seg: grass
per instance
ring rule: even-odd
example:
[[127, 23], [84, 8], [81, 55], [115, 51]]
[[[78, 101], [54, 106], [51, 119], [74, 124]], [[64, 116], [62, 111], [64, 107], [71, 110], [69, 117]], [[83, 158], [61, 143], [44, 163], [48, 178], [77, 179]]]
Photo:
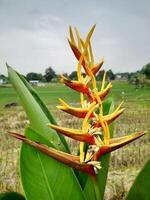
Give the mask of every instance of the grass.
[[[111, 91], [109, 96], [113, 98], [116, 101], [122, 101], [129, 102], [131, 101], [140, 105], [147, 104], [145, 105], [150, 105], [149, 101], [150, 99], [150, 88], [144, 88], [136, 89], [134, 85], [128, 84], [127, 82], [123, 81], [114, 81], [113, 83], [113, 87]], [[74, 91], [68, 88], [61, 84], [57, 83], [50, 83], [52, 84], [48, 84], [44, 87], [35, 87], [36, 90], [46, 104], [55, 105], [58, 103], [58, 98], [61, 98], [69, 102], [78, 102], [79, 100], [79, 94]], [[5, 104], [13, 102], [19, 102], [19, 101], [13, 88], [11, 87], [0, 87], [0, 108], [4, 107]]]

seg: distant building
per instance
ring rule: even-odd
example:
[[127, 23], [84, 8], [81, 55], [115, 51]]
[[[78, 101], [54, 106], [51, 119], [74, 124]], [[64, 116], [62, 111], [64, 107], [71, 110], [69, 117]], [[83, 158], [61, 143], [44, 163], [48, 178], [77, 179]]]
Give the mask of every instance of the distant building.
[[128, 80], [128, 73], [118, 73], [116, 74], [115, 75], [115, 80]]
[[3, 79], [0, 79], [0, 85], [3, 85], [7, 83], [7, 81]]
[[41, 82], [38, 80], [30, 80], [29, 83], [33, 86], [37, 86], [41, 87], [45, 86], [45, 83]]
[[116, 74], [115, 77], [116, 80], [121, 80], [122, 78], [123, 77], [119, 74]]
[[39, 84], [39, 80], [30, 80], [29, 83], [34, 86], [37, 86]]

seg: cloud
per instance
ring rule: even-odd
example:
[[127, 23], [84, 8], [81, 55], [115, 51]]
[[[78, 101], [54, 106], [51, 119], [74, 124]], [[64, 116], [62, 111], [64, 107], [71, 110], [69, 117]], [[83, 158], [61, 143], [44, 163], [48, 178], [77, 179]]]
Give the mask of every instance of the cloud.
[[74, 1], [64, 0], [60, 1], [44, 0], [29, 0], [24, 1], [22, 0], [6, 0], [0, 1], [0, 50], [0, 73], [7, 73], [4, 66], [6, 61], [16, 67], [16, 69], [22, 73], [26, 73], [32, 71], [43, 72], [47, 66], [52, 66], [58, 72], [70, 72], [76, 69], [76, 61], [71, 53], [71, 52], [67, 43], [68, 27], [71, 24], [77, 26], [84, 37], [92, 24], [97, 23], [96, 31], [93, 36], [92, 43], [94, 48], [95, 60], [98, 61], [101, 56], [104, 56], [106, 60], [106, 69], [112, 68], [115, 72], [120, 71], [134, 71], [140, 68], [148, 62], [149, 62], [150, 42], [149, 38], [150, 32], [150, 11], [149, 13], [150, 2], [145, 0], [144, 3], [139, 0], [127, 1], [118, 0], [114, 1], [102, 1], [94, 0]]

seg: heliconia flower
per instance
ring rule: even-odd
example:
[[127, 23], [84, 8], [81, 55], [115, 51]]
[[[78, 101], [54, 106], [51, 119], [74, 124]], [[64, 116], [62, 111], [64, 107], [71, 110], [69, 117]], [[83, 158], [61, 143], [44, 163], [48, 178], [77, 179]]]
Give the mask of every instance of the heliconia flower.
[[99, 162], [99, 166], [97, 160], [96, 162], [92, 161], [91, 163], [89, 162], [85, 163], [81, 163], [79, 159], [79, 156], [76, 156], [63, 152], [50, 147], [45, 146], [47, 145], [40, 144], [31, 140], [20, 134], [12, 132], [9, 132], [10, 135], [32, 146], [42, 152], [56, 160], [62, 163], [71, 167], [82, 171], [87, 173], [92, 176], [96, 176], [95, 175], [94, 167], [99, 168], [100, 168], [100, 164]]
[[109, 145], [100, 147], [98, 151], [94, 154], [93, 159], [94, 160], [99, 160], [100, 157], [105, 154], [113, 151], [118, 149], [122, 147], [143, 136], [146, 132], [137, 132], [126, 136], [117, 138], [113, 138], [109, 140]]
[[94, 76], [98, 71], [99, 71], [102, 66], [104, 62], [104, 59], [102, 58], [99, 63], [95, 64], [92, 68], [92, 72]]
[[[86, 115], [88, 111], [88, 107], [84, 108], [78, 108], [71, 106], [66, 103], [61, 99], [59, 99], [61, 103], [61, 105], [56, 106], [57, 108], [63, 111], [79, 118], [84, 118]], [[94, 117], [94, 116], [93, 112], [90, 117]]]
[[83, 93], [89, 96], [90, 94], [90, 90], [88, 85], [81, 81], [73, 81], [68, 79], [62, 75], [60, 81], [69, 87], [75, 90], [76, 91]]
[[103, 91], [98, 92], [98, 94], [102, 101], [103, 100], [104, 100], [106, 96], [107, 96], [109, 92], [112, 87], [112, 84], [110, 83], [106, 86], [107, 87], [102, 90]]
[[[82, 123], [82, 127], [80, 130], [76, 129], [67, 128], [52, 124], [48, 124], [49, 127], [53, 129], [58, 133], [80, 142], [79, 152], [79, 156], [69, 154], [30, 140], [24, 136], [18, 133], [10, 132], [11, 135], [32, 146], [56, 160], [64, 164], [74, 168], [85, 172], [92, 176], [95, 176], [101, 168], [99, 160], [104, 154], [111, 152], [131, 142], [144, 135], [146, 132], [140, 132], [134, 133], [130, 135], [118, 138], [111, 138], [109, 127], [109, 124], [119, 117], [123, 112], [125, 108], [121, 108], [122, 103], [110, 114], [104, 115], [103, 101], [108, 94], [112, 86], [111, 82], [105, 87], [106, 77], [106, 72], [104, 73], [100, 89], [99, 91], [98, 89], [95, 75], [100, 69], [104, 62], [102, 58], [98, 64], [94, 64], [94, 58], [93, 54], [90, 40], [92, 35], [95, 28], [95, 24], [90, 30], [86, 37], [85, 42], [81, 37], [77, 29], [75, 28], [77, 39], [77, 43], [76, 43], [71, 27], [69, 28], [70, 36], [69, 43], [72, 50], [74, 54], [78, 61], [77, 70], [77, 79], [76, 81], [68, 79], [62, 75], [60, 81], [72, 89], [80, 93], [81, 108], [76, 108], [69, 105], [60, 99], [61, 105], [56, 107], [67, 113], [77, 117], [83, 119]], [[84, 78], [82, 74], [82, 69], [84, 69], [86, 75]]]
[[73, 139], [78, 140], [76, 141], [86, 142], [90, 144], [95, 144], [94, 136], [86, 133], [83, 133], [82, 130], [74, 129], [66, 128], [51, 124], [48, 124], [49, 127], [62, 134]]
[[[124, 108], [117, 110], [116, 108], [116, 112], [115, 110], [112, 114], [107, 114], [109, 115], [102, 116], [103, 121], [106, 121], [109, 125], [111, 123], [116, 119], [123, 113], [125, 109]], [[92, 126], [97, 127], [101, 127], [101, 123], [97, 120], [95, 124]]]
[[25, 137], [24, 135], [13, 132], [9, 132], [10, 135], [30, 145], [49, 156], [58, 161], [73, 168], [83, 171], [87, 173], [92, 176], [94, 176], [99, 172], [97, 171], [101, 168], [99, 160], [101, 156], [105, 154], [113, 151], [131, 142], [144, 135], [146, 133], [144, 132], [139, 132], [126, 136], [123, 137], [110, 139], [109, 145], [107, 146], [102, 146], [98, 148], [98, 149], [93, 155], [90, 160], [89, 160], [85, 162], [80, 162], [80, 157], [57, 150], [51, 147], [47, 147], [46, 145], [40, 144]]

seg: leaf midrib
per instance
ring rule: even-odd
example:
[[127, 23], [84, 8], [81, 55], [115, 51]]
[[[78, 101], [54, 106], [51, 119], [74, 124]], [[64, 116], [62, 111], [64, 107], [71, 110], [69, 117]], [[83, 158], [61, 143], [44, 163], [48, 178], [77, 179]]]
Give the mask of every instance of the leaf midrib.
[[55, 200], [51, 189], [49, 185], [49, 184], [45, 171], [43, 164], [41, 160], [40, 154], [41, 153], [37, 152], [37, 156], [39, 160], [43, 174], [45, 183], [47, 187], [47, 190], [49, 195], [49, 199], [51, 200]]

